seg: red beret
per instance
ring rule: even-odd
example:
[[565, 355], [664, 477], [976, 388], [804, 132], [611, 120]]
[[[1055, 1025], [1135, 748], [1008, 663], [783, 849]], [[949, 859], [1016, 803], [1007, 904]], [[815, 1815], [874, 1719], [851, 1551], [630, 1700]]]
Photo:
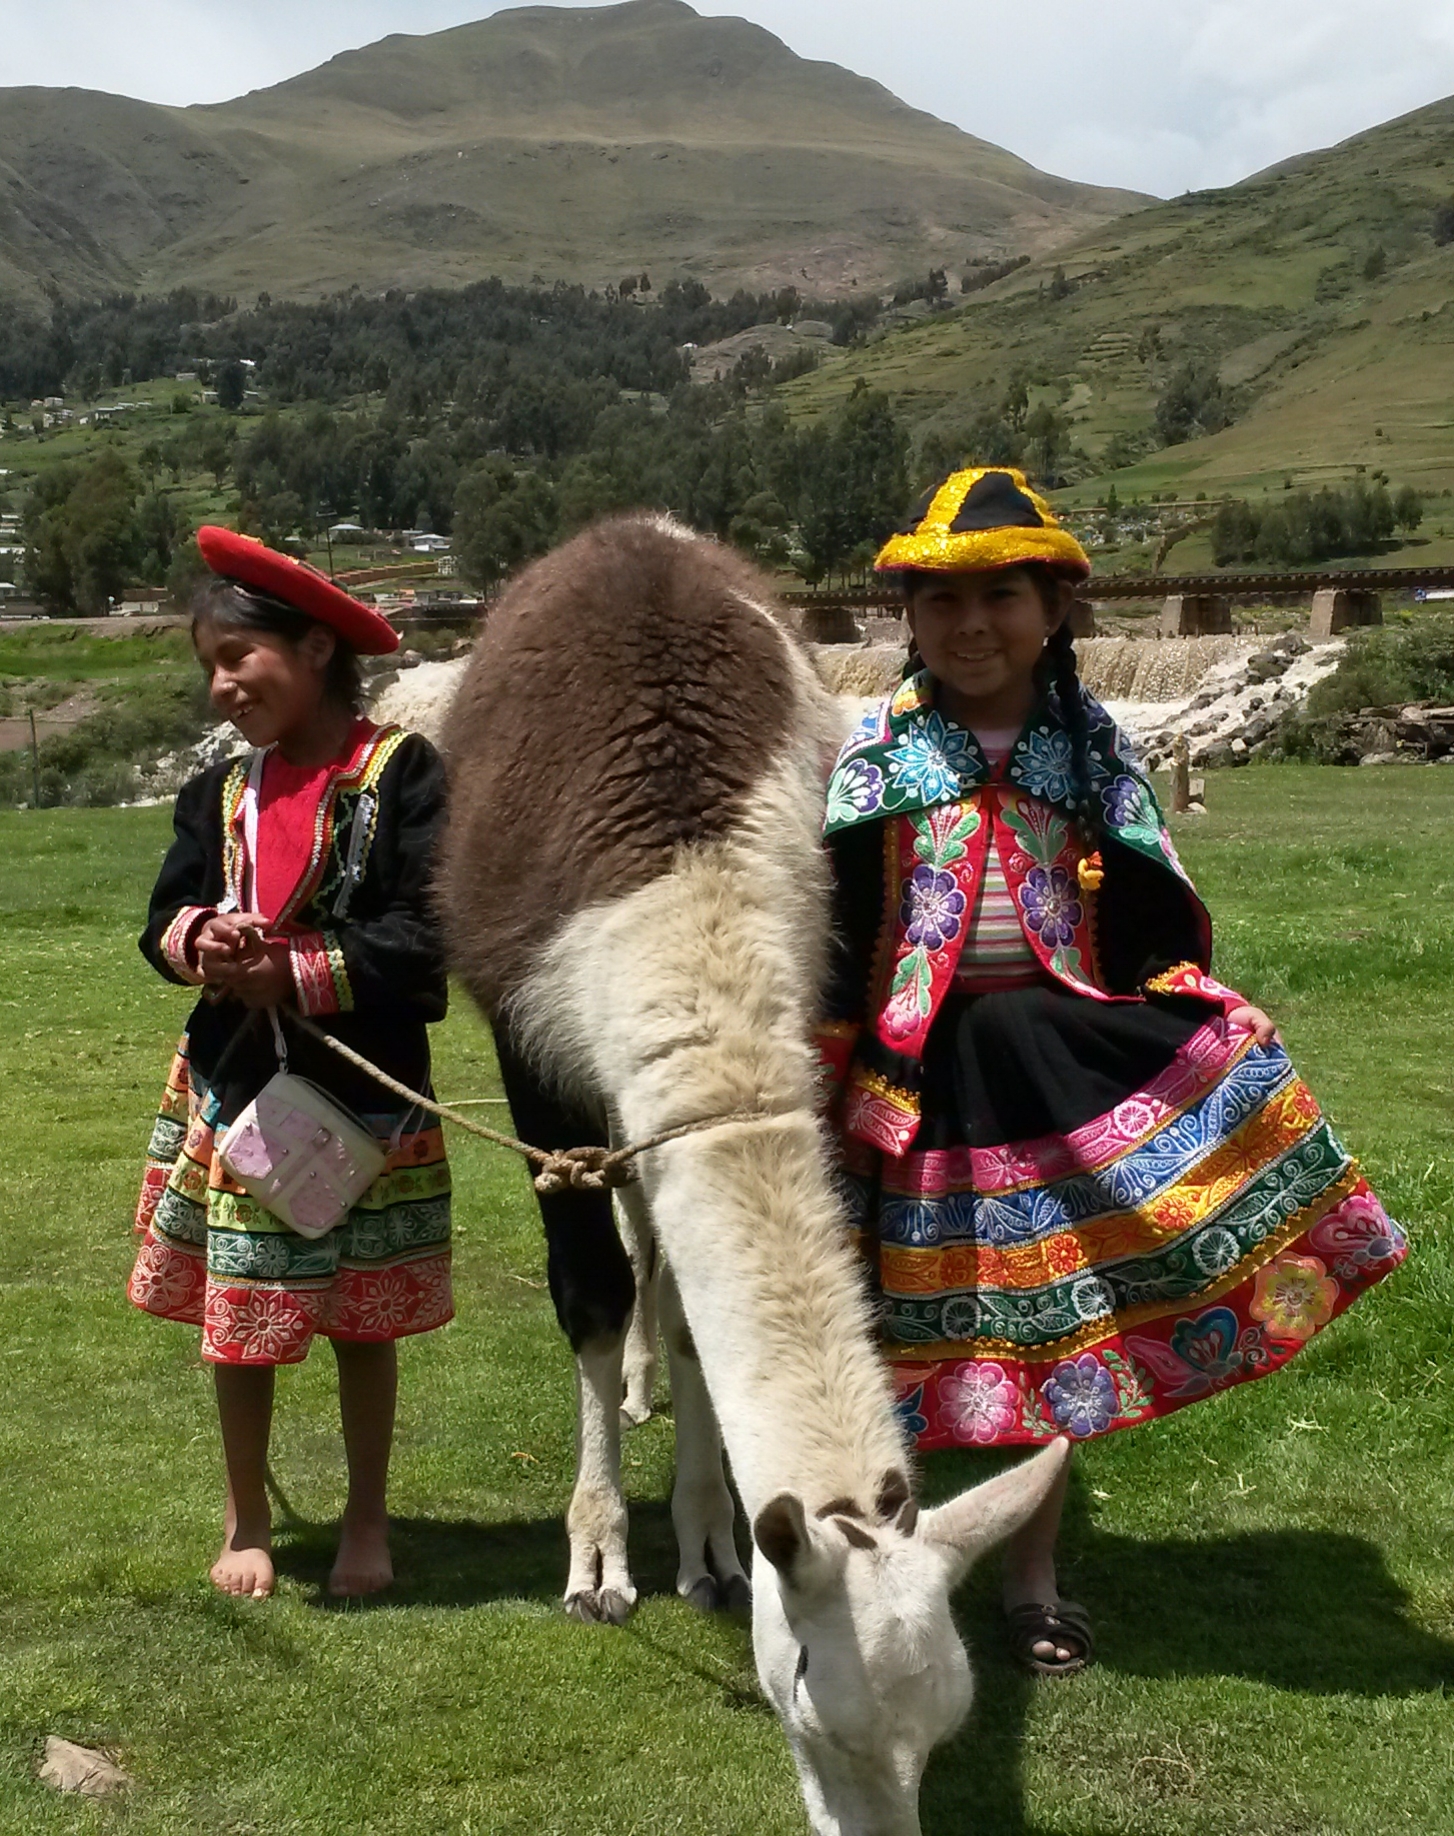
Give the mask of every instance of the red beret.
[[356, 651], [367, 656], [392, 653], [400, 643], [399, 633], [378, 613], [351, 596], [310, 565], [272, 549], [255, 539], [219, 526], [201, 526], [195, 540], [205, 561], [215, 573], [270, 595], [334, 629]]

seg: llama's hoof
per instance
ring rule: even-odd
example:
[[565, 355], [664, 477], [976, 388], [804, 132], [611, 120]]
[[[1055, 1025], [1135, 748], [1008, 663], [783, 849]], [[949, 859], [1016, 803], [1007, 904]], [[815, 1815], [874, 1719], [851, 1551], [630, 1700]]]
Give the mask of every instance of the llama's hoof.
[[649, 1401], [643, 1404], [628, 1398], [621, 1404], [620, 1417], [622, 1429], [632, 1428], [640, 1426], [650, 1419], [653, 1411]]
[[635, 1605], [634, 1599], [615, 1589], [604, 1588], [584, 1591], [567, 1596], [564, 1603], [566, 1614], [584, 1624], [608, 1624], [616, 1626], [624, 1625], [630, 1617]]
[[750, 1584], [745, 1576], [738, 1574], [730, 1577], [720, 1591], [720, 1610], [739, 1617], [751, 1616], [752, 1598]]
[[682, 1596], [687, 1603], [699, 1612], [706, 1614], [715, 1612], [720, 1604], [718, 1584], [712, 1576], [704, 1575], [683, 1591]]

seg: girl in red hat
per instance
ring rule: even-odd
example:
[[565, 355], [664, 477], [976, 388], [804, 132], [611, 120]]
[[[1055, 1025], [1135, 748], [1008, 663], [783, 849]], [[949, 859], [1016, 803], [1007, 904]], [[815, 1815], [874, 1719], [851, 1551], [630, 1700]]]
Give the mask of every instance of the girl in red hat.
[[[854, 1209], [878, 1284], [882, 1329], [906, 1425], [923, 1449], [1034, 1444], [1060, 1434], [1082, 1440], [1141, 1423], [1275, 1370], [1403, 1258], [1406, 1246], [1289, 1062], [1266, 1015], [1212, 977], [1209, 917], [1181, 866], [1133, 747], [1079, 682], [1068, 617], [1089, 560], [1018, 471], [970, 467], [929, 491], [877, 561], [902, 584], [915, 649], [901, 686], [867, 714], [842, 751], [829, 786], [827, 823], [844, 947], [823, 1048], [838, 1077], [837, 1118]], [[1018, 1654], [1035, 1671], [1062, 1675], [1090, 1661], [1093, 1635], [1085, 1610], [1060, 1597], [1054, 1554], [1063, 1494], [1056, 1494], [1005, 1550], [1004, 1601]]]
[[[260, 1598], [274, 1589], [266, 1473], [276, 1367], [301, 1361], [318, 1333], [332, 1341], [338, 1372], [349, 1489], [330, 1592], [369, 1594], [391, 1582], [385, 1496], [395, 1408], [397, 1338], [439, 1327], [451, 1317], [449, 1173], [438, 1127], [286, 1019], [294, 1009], [415, 1090], [429, 1091], [428, 1025], [446, 1013], [443, 952], [427, 901], [431, 853], [445, 802], [442, 764], [428, 740], [364, 718], [358, 655], [392, 652], [399, 640], [387, 622], [312, 570], [228, 530], [202, 528], [198, 545], [214, 573], [195, 601], [192, 637], [216, 710], [234, 725], [252, 750], [193, 777], [176, 796], [175, 835], [153, 893], [141, 951], [165, 979], [202, 989], [175, 1057], [151, 1141], [135, 1226], [143, 1238], [128, 1287], [137, 1307], [202, 1328], [202, 1358], [213, 1365], [227, 1480], [223, 1543], [211, 1577], [221, 1591]], [[278, 1071], [282, 1051], [290, 1071], [310, 1080], [365, 1123], [387, 1156], [383, 1171], [324, 1236], [302, 1236], [250, 1195], [218, 1158], [225, 1131]]]

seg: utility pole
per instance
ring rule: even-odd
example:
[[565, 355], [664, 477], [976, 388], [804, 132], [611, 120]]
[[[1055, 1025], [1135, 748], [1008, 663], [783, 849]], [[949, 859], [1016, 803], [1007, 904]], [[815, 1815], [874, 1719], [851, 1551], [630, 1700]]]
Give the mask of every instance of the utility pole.
[[33, 807], [38, 809], [40, 805], [40, 788], [37, 732], [34, 709], [29, 709], [29, 713], [32, 759], [33, 793]]
[[1173, 743], [1172, 786], [1171, 808], [1173, 813], [1186, 813], [1191, 802], [1189, 773], [1190, 759], [1189, 745], [1185, 735], [1178, 733]]

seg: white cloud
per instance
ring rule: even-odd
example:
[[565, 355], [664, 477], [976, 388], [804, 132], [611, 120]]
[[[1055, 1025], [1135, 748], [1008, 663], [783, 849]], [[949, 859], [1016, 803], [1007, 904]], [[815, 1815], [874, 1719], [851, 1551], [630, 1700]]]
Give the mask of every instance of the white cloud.
[[[806, 56], [832, 60], [875, 78], [906, 100], [1065, 177], [1169, 194], [1234, 180], [1275, 161], [1340, 139], [1454, 91], [1454, 8], [1445, 0], [1318, 0], [1316, 8], [1283, 0], [1099, 0], [1041, 0], [1032, 8], [1009, 8], [963, 0], [835, 0], [694, 0], [701, 12], [750, 16]], [[92, 87], [173, 103], [215, 101], [281, 80], [392, 31], [431, 32], [495, 10], [488, 0], [141, 0], [124, 9], [103, 0], [0, 0], [0, 85], [31, 83]]]

